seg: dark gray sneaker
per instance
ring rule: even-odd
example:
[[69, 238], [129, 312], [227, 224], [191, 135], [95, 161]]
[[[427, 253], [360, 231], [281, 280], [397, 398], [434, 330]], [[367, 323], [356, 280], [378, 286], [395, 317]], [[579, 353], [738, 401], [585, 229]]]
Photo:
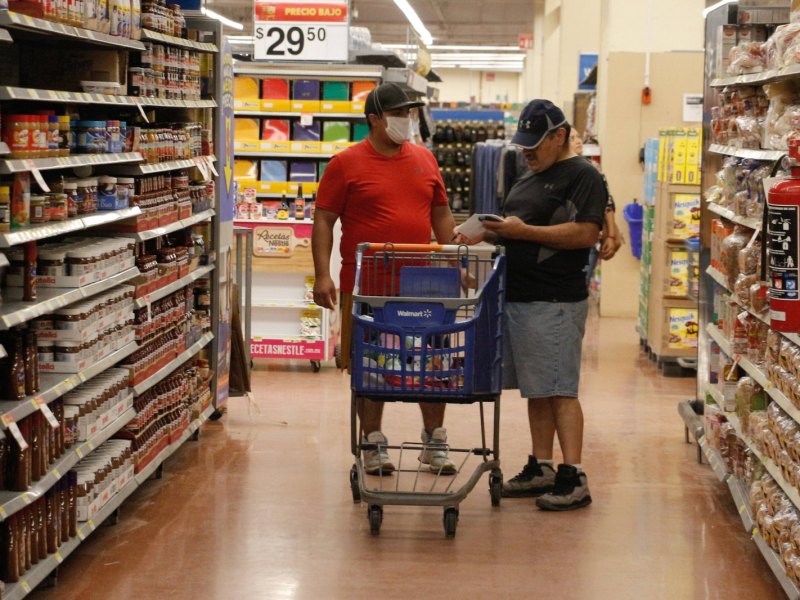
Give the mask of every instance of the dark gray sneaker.
[[538, 464], [536, 457], [530, 454], [528, 462], [519, 474], [508, 481], [504, 482], [501, 494], [502, 497], [524, 497], [539, 496], [553, 490], [555, 478], [555, 472], [551, 466], [546, 464], [542, 465]]
[[592, 501], [585, 473], [580, 472], [572, 465], [560, 464], [556, 473], [553, 491], [543, 495], [536, 500], [536, 504], [541, 510], [552, 511], [568, 511], [588, 506]]

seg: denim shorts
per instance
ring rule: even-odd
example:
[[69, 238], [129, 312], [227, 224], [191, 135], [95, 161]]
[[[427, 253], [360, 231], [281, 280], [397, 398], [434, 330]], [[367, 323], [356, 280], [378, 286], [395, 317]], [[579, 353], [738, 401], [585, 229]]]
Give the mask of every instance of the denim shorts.
[[522, 397], [531, 398], [541, 398], [554, 396], [569, 397], [578, 397], [582, 343], [588, 311], [588, 301], [560, 303], [556, 302], [508, 302], [505, 309], [503, 355], [503, 389], [519, 389]]

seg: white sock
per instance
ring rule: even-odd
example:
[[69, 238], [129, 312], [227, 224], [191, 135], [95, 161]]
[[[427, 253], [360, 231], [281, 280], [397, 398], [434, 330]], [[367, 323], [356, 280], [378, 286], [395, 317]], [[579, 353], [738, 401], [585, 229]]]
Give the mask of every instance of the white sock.
[[582, 464], [579, 463], [577, 464], [570, 465], [576, 468], [579, 474], [582, 473], [583, 473]]
[[553, 464], [553, 460], [551, 459], [543, 459], [541, 460], [537, 459], [538, 464], [541, 465], [546, 465], [552, 468]]

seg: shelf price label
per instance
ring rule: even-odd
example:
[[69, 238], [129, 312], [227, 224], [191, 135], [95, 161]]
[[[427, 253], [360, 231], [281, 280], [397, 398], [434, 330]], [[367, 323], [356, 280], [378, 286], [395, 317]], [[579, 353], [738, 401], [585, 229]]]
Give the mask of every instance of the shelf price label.
[[349, 41], [349, 18], [348, 1], [302, 1], [286, 2], [263, 0], [254, 0], [254, 56], [256, 60], [285, 61], [304, 61], [347, 62]]

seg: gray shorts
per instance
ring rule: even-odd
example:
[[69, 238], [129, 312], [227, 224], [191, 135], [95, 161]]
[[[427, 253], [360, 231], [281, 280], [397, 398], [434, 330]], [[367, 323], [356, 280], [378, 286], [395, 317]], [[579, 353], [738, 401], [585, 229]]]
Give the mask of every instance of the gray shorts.
[[554, 396], [569, 397], [578, 397], [582, 343], [588, 311], [588, 301], [569, 303], [545, 302], [507, 303], [505, 310], [503, 352], [503, 389], [519, 389], [522, 397], [531, 398], [541, 398]]

